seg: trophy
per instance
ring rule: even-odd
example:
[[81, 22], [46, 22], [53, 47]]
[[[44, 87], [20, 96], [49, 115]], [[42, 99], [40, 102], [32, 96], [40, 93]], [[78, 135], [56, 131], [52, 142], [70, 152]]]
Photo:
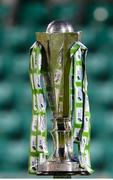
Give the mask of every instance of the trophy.
[[[74, 29], [70, 23], [65, 21], [52, 21], [48, 26], [46, 32], [36, 32], [36, 42], [32, 46], [30, 50], [30, 58], [29, 69], [30, 79], [32, 91], [32, 125], [31, 132], [29, 166], [29, 172], [33, 174], [40, 175], [52, 175], [55, 177], [61, 176], [82, 175], [88, 175], [93, 172], [90, 161], [90, 113], [88, 96], [87, 87], [87, 83], [86, 68], [85, 63], [87, 52], [87, 47], [80, 42], [81, 36], [81, 32], [74, 32]], [[48, 136], [48, 129], [47, 124], [52, 123], [52, 128], [50, 132], [53, 140], [53, 150], [51, 154], [49, 153]], [[51, 119], [49, 119], [48, 112], [48, 107], [50, 108], [51, 114]]]

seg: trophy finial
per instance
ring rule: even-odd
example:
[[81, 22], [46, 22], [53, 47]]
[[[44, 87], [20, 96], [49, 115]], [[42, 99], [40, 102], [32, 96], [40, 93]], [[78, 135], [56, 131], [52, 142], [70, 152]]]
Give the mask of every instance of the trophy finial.
[[66, 21], [56, 20], [58, 21], [52, 21], [47, 27], [46, 32], [48, 33], [52, 33], [63, 32], [61, 33], [70, 32], [74, 32], [74, 29], [70, 23]]

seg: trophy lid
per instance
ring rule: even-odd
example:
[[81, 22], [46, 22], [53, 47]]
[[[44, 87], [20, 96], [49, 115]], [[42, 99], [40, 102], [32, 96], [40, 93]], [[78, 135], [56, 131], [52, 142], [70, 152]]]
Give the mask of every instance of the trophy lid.
[[61, 33], [70, 32], [74, 32], [74, 28], [73, 27], [69, 22], [60, 20], [55, 20], [57, 21], [52, 21], [47, 27], [46, 32], [49, 33], [56, 33], [60, 32]]

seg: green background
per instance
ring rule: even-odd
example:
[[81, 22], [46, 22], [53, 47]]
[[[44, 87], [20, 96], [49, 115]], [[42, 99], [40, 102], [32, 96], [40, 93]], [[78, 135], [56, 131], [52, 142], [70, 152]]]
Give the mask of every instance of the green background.
[[9, 0], [11, 1], [2, 0], [0, 3], [0, 177], [17, 177], [21, 178], [30, 177], [36, 177], [34, 176], [28, 175], [27, 170], [28, 162], [29, 142], [32, 113], [31, 90], [28, 72], [29, 58], [29, 49], [35, 40], [35, 31], [45, 31], [48, 24], [54, 20], [69, 20], [73, 25], [76, 31], [80, 30], [83, 31], [82, 42], [89, 48], [86, 67], [87, 67], [89, 97], [90, 101], [92, 119], [91, 120], [92, 131], [91, 136], [91, 158], [92, 166], [96, 173], [89, 177], [102, 178], [108, 178], [113, 177], [113, 54], [113, 5], [112, 1], [88, 0], [81, 1], [81, 0], [76, 1], [66, 0], [60, 2], [60, 0], [19, 0]]

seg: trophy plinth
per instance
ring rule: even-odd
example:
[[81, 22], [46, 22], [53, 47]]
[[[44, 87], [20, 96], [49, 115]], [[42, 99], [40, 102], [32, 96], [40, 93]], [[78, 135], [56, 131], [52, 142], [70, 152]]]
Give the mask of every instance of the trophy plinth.
[[62, 162], [52, 161], [47, 161], [46, 163], [38, 165], [38, 169], [37, 174], [40, 175], [64, 175], [64, 176], [69, 175], [89, 175], [88, 171], [84, 170], [86, 169], [80, 168], [79, 163], [75, 162], [66, 161]]

